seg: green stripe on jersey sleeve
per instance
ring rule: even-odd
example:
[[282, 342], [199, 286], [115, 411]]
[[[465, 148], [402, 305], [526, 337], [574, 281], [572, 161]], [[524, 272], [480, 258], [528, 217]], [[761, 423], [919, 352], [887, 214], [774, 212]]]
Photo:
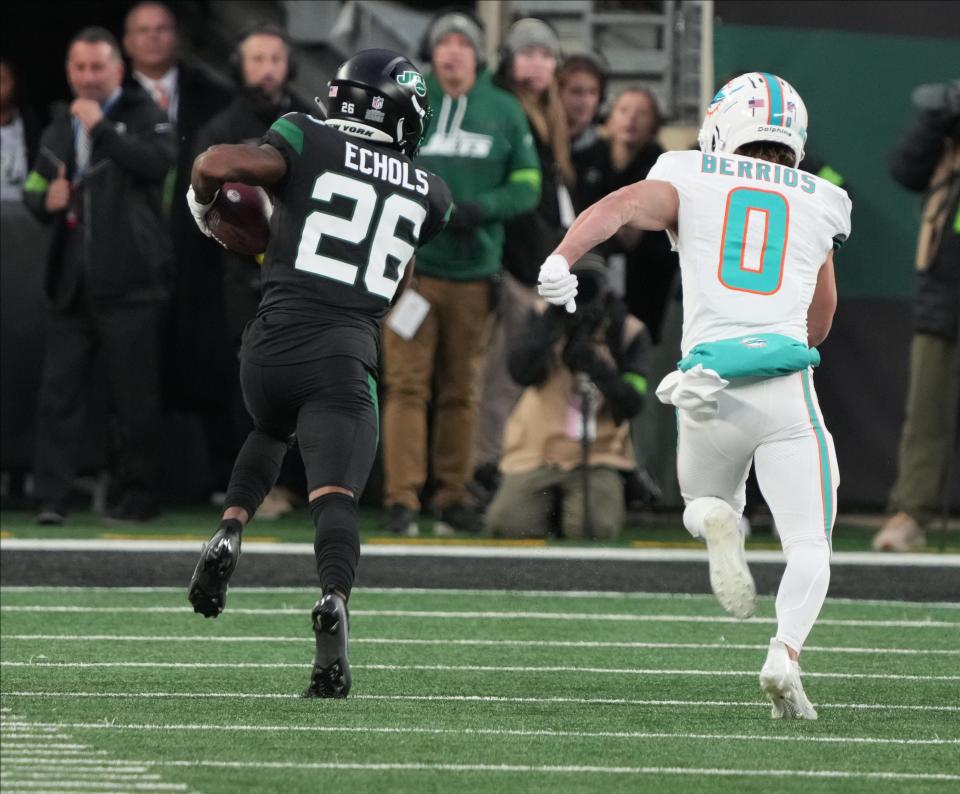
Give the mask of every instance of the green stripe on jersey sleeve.
[[529, 184], [538, 189], [540, 188], [542, 179], [540, 170], [536, 168], [517, 169], [508, 175], [508, 181], [512, 183], [520, 182]]
[[279, 134], [291, 147], [298, 155], [302, 155], [304, 134], [302, 130], [292, 122], [285, 118], [281, 117], [272, 125], [271, 129]]

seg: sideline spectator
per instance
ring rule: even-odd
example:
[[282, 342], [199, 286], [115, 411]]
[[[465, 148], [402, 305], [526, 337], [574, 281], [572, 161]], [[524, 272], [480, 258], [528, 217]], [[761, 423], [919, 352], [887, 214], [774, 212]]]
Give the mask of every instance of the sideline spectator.
[[167, 115], [174, 128], [178, 147], [175, 169], [165, 182], [164, 205], [168, 212], [174, 252], [175, 270], [170, 303], [164, 323], [162, 361], [164, 399], [171, 408], [199, 412], [212, 469], [208, 490], [224, 492], [233, 461], [235, 436], [228, 412], [224, 411], [222, 394], [237, 381], [226, 336], [220, 269], [209, 261], [209, 242], [196, 228], [185, 202], [181, 200], [189, 185], [196, 135], [201, 126], [230, 102], [232, 95], [228, 87], [213, 80], [205, 71], [177, 59], [179, 40], [176, 17], [167, 5], [157, 2], [142, 2], [133, 6], [126, 16], [123, 46], [131, 67], [128, 83], [141, 85]]
[[505, 223], [502, 284], [496, 319], [487, 356], [474, 451], [475, 465], [474, 480], [483, 501], [488, 501], [496, 489], [504, 426], [523, 389], [511, 378], [507, 365], [510, 345], [524, 324], [528, 311], [539, 302], [535, 286], [539, 265], [553, 249], [575, 217], [571, 193], [575, 182], [565, 110], [559, 96], [556, 73], [560, 52], [559, 40], [550, 26], [536, 18], [524, 18], [514, 23], [505, 37], [494, 82], [514, 94], [519, 100], [529, 122], [542, 171], [542, 189], [538, 207]]
[[576, 177], [578, 191], [574, 196], [576, 210], [586, 208], [579, 196], [580, 189], [586, 182], [586, 169], [589, 164], [589, 157], [585, 163], [582, 156], [592, 148], [601, 137], [601, 129], [597, 122], [598, 111], [605, 100], [606, 82], [606, 71], [603, 62], [591, 53], [579, 53], [566, 57], [558, 73], [559, 93], [564, 106], [569, 130], [571, 155]]
[[[291, 95], [288, 86], [293, 74], [290, 43], [283, 30], [270, 22], [250, 26], [240, 37], [232, 57], [232, 69], [240, 90], [229, 106], [210, 120], [196, 135], [196, 155], [217, 144], [257, 143], [279, 117], [289, 112], [312, 112]], [[237, 352], [240, 348], [242, 333], [247, 323], [255, 317], [261, 296], [261, 267], [254, 258], [241, 256], [224, 250], [206, 239], [203, 247], [206, 266], [216, 270], [222, 280], [212, 288], [225, 305], [225, 329], [229, 345], [228, 360], [222, 363], [229, 375], [216, 392], [216, 403], [209, 408], [219, 416], [225, 433], [226, 474], [250, 427], [240, 392]], [[257, 513], [261, 520], [274, 519], [292, 511], [292, 490], [301, 491], [304, 484], [302, 472], [290, 471], [297, 456], [288, 455], [280, 484], [271, 489]]]
[[13, 65], [8, 60], [0, 60], [0, 201], [21, 202], [23, 197], [23, 186], [27, 176], [29, 165], [35, 157], [40, 130], [36, 116], [30, 109], [21, 107], [16, 75]]
[[[541, 177], [537, 156], [522, 108], [514, 97], [494, 86], [483, 63], [483, 29], [478, 20], [465, 12], [441, 13], [428, 28], [426, 39], [434, 70], [427, 80], [428, 98], [434, 113], [418, 162], [442, 178], [450, 188], [456, 203], [447, 228], [418, 252], [415, 279], [390, 316], [384, 334], [385, 398], [383, 435], [387, 528], [398, 533], [415, 533], [421, 492], [427, 477], [427, 405], [432, 398], [434, 415], [433, 454], [439, 532], [481, 530], [482, 518], [471, 503], [466, 484], [472, 471], [472, 453], [480, 380], [494, 306], [494, 294], [503, 251], [503, 222], [537, 206]], [[425, 317], [407, 326], [402, 337], [397, 331], [404, 309], [420, 299], [430, 304]]]
[[909, 191], [924, 192], [925, 198], [915, 262], [921, 282], [914, 308], [914, 333], [910, 355], [910, 378], [899, 452], [899, 473], [889, 497], [890, 518], [872, 540], [875, 550], [906, 551], [925, 546], [927, 525], [942, 505], [951, 457], [956, 454], [958, 412], [960, 408], [960, 355], [958, 351], [958, 327], [960, 323], [960, 111], [960, 79], [945, 84], [920, 86], [914, 91], [913, 100], [918, 116], [890, 157], [890, 174]]
[[106, 29], [91, 27], [79, 31], [69, 45], [66, 68], [68, 82], [75, 97], [68, 110], [60, 107], [42, 136], [39, 156], [24, 188], [26, 204], [42, 220], [55, 224], [47, 266], [46, 289], [51, 305], [39, 405], [35, 471], [36, 492], [41, 508], [37, 523], [62, 524], [84, 427], [89, 385], [98, 353], [104, 358], [117, 431], [120, 501], [107, 512], [115, 520], [145, 521], [158, 514], [154, 498], [159, 420], [158, 321], [173, 258], [161, 211], [161, 187], [174, 159], [174, 141], [166, 117], [139, 86], [121, 87], [124, 69], [117, 40]]
[[510, 371], [516, 381], [526, 387], [507, 424], [502, 462], [503, 482], [488, 511], [488, 526], [494, 534], [505, 536], [545, 536], [550, 530], [554, 488], [562, 492], [564, 537], [617, 537], [624, 521], [624, 484], [620, 473], [634, 469], [635, 462], [630, 443], [629, 419], [641, 409], [646, 390], [645, 359], [649, 338], [643, 326], [609, 290], [606, 269], [599, 257], [586, 257], [573, 268], [580, 283], [576, 314], [568, 314], [561, 306], [533, 309], [520, 333], [511, 340]]
[[[663, 121], [655, 96], [647, 89], [630, 87], [617, 96], [613, 103], [607, 125], [608, 140], [600, 140], [581, 155], [585, 174], [580, 196], [585, 208], [618, 189], [642, 180], [664, 150], [655, 139]], [[608, 254], [625, 254], [625, 278], [622, 289], [629, 310], [647, 326], [655, 343], [659, 342], [662, 322], [678, 270], [678, 262], [665, 233], [645, 233], [625, 228], [605, 249]]]

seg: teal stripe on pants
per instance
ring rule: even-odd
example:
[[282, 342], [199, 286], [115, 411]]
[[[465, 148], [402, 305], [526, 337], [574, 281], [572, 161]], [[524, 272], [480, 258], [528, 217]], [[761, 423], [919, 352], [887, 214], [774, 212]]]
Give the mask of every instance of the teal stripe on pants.
[[813, 401], [809, 378], [809, 370], [802, 370], [801, 375], [805, 400], [810, 420], [818, 446], [818, 454], [820, 465], [820, 473], [825, 535], [829, 541], [832, 527], [833, 506], [832, 483], [828, 450], [824, 430], [819, 420]]

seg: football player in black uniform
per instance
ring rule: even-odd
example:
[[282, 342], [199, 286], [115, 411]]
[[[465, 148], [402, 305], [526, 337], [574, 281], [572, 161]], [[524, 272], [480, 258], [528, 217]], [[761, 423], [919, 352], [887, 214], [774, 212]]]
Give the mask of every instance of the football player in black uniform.
[[442, 180], [411, 163], [427, 125], [429, 111], [424, 78], [405, 56], [386, 50], [364, 50], [343, 63], [329, 85], [330, 112], [324, 122], [303, 113], [289, 113], [275, 122], [258, 145], [217, 145], [202, 153], [194, 163], [188, 201], [200, 229], [209, 235], [205, 218], [224, 182], [264, 186], [274, 198], [270, 241], [263, 264], [263, 294], [256, 317], [245, 330], [241, 354], [241, 386], [255, 426], [239, 453], [230, 479], [221, 526], [203, 550], [187, 592], [196, 612], [215, 618], [224, 608], [227, 585], [239, 559], [242, 530], [276, 480], [284, 453], [296, 434], [307, 473], [311, 515], [315, 526], [315, 556], [323, 596], [311, 612], [317, 652], [306, 697], [346, 697], [352, 684], [347, 654], [348, 602], [360, 554], [357, 501], [371, 470], [378, 440], [377, 374], [381, 320], [411, 272], [415, 249], [442, 230], [452, 207], [451, 194]]

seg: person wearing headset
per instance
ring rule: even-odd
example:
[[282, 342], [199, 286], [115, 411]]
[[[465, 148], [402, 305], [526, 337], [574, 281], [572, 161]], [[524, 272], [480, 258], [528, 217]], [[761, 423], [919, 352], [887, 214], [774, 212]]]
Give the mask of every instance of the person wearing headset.
[[[278, 117], [290, 112], [310, 112], [310, 108], [297, 100], [289, 90], [289, 83], [296, 75], [296, 64], [292, 57], [290, 43], [283, 29], [270, 23], [252, 25], [241, 36], [230, 58], [231, 73], [239, 89], [230, 105], [212, 119], [198, 132], [195, 142], [195, 155], [217, 144], [257, 143]], [[216, 439], [226, 438], [226, 458], [232, 461], [249, 429], [248, 420], [239, 394], [236, 352], [240, 346], [242, 332], [247, 322], [255, 316], [260, 297], [261, 270], [256, 260], [226, 251], [207, 239], [204, 266], [222, 271], [220, 295], [207, 295], [207, 302], [218, 308], [225, 315], [226, 359], [220, 363], [227, 371], [218, 380], [216, 409], [222, 424]], [[290, 495], [283, 484], [270, 491], [257, 514], [261, 520], [277, 518], [291, 510]], [[285, 470], [280, 482], [288, 486], [303, 475]], [[211, 448], [211, 458], [222, 458]]]
[[456, 202], [446, 229], [417, 252], [416, 276], [401, 301], [418, 301], [417, 321], [401, 327], [402, 306], [399, 301], [384, 330], [384, 365], [386, 392], [383, 425], [386, 529], [396, 534], [418, 533], [421, 492], [428, 477], [428, 403], [433, 405], [432, 459], [436, 489], [432, 501], [436, 514], [435, 533], [480, 532], [484, 522], [467, 487], [473, 467], [473, 440], [477, 425], [480, 387], [504, 250], [504, 222], [535, 208], [540, 198], [541, 169], [531, 133], [521, 105], [513, 95], [496, 87], [484, 63], [483, 26], [469, 11], [449, 10], [438, 13], [427, 29], [423, 50], [433, 65], [424, 89], [433, 113], [417, 162], [446, 181]]

